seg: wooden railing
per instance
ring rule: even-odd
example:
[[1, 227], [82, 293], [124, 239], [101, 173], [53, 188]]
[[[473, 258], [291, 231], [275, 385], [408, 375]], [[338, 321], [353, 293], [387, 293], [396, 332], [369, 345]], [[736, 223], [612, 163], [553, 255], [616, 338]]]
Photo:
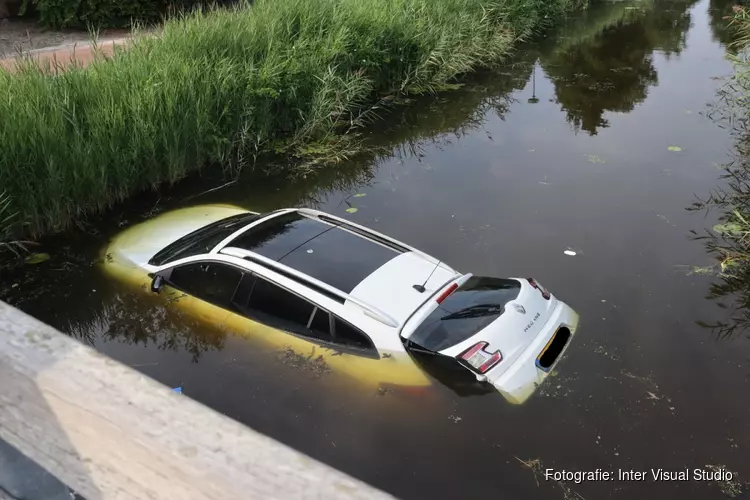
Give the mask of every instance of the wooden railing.
[[299, 499], [384, 499], [392, 497], [238, 423], [105, 356], [0, 301], [0, 437], [88, 500], [105, 499]]

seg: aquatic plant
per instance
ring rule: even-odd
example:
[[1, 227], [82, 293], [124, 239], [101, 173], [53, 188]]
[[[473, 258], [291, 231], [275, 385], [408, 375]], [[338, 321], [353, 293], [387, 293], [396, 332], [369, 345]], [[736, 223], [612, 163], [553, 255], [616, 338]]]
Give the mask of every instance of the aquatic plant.
[[40, 69], [30, 61], [21, 61], [14, 72], [0, 71], [0, 186], [12, 197], [8, 209], [21, 215], [26, 233], [35, 234], [64, 227], [137, 192], [172, 182], [208, 165], [220, 165], [235, 173], [265, 151], [292, 155], [315, 154], [327, 161], [344, 161], [357, 147], [353, 131], [382, 112], [394, 95], [430, 93], [453, 88], [461, 75], [499, 63], [517, 42], [549, 24], [561, 13], [584, 5], [585, 0], [275, 0], [257, 0], [253, 6], [192, 13], [166, 22], [159, 36], [139, 36], [113, 58], [98, 57], [89, 67]]
[[723, 126], [730, 129], [736, 138], [734, 156], [730, 162], [722, 166], [721, 184], [704, 200], [697, 201], [689, 210], [711, 209], [718, 213], [720, 222], [703, 234], [694, 233], [695, 238], [704, 242], [707, 250], [717, 261], [711, 269], [719, 279], [710, 286], [709, 297], [716, 300], [721, 307], [728, 310], [727, 319], [699, 324], [710, 329], [719, 337], [729, 337], [744, 333], [750, 329], [750, 121], [750, 60], [747, 55], [750, 44], [750, 15], [744, 8], [736, 7], [730, 25], [730, 29], [735, 41], [729, 51], [729, 59], [734, 63], [735, 71], [719, 91], [719, 100], [713, 104], [709, 115]]

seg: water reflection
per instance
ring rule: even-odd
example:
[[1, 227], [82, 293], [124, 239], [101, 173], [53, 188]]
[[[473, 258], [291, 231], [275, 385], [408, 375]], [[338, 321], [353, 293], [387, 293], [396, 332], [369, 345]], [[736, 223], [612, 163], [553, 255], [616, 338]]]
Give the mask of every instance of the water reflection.
[[62, 329], [74, 337], [95, 347], [100, 343], [116, 342], [125, 345], [138, 345], [163, 351], [169, 350], [189, 354], [193, 363], [197, 363], [206, 351], [223, 349], [227, 333], [197, 320], [170, 305], [155, 301], [145, 293], [130, 293], [119, 291], [111, 294], [99, 302], [99, 306], [87, 310], [86, 318], [77, 321], [69, 317]]
[[705, 268], [696, 268], [693, 272], [711, 274], [718, 276], [710, 285], [707, 298], [716, 302], [717, 306], [724, 310], [723, 319], [708, 321], [699, 321], [698, 324], [708, 329], [718, 338], [730, 338], [744, 334], [750, 330], [750, 250], [748, 244], [748, 236], [750, 205], [750, 134], [738, 141], [734, 160], [723, 167], [723, 173], [720, 178], [720, 184], [706, 199], [694, 203], [688, 210], [693, 211], [711, 210], [717, 212], [720, 223], [702, 233], [693, 232], [693, 239], [703, 241], [707, 251], [714, 259], [715, 265]]
[[710, 23], [713, 39], [725, 46], [726, 49], [732, 52], [734, 51], [732, 44], [734, 42], [736, 33], [729, 24], [734, 6], [743, 3], [739, 0], [711, 0], [709, 5]]
[[587, 29], [579, 30], [569, 27], [573, 33], [562, 37], [562, 42], [553, 49], [540, 55], [541, 66], [554, 84], [556, 99], [566, 114], [566, 118], [576, 132], [581, 130], [595, 136], [599, 129], [608, 127], [609, 123], [603, 115], [607, 112], [630, 112], [639, 103], [644, 101], [648, 93], [648, 88], [659, 83], [652, 55], [657, 49], [668, 57], [680, 53], [685, 46], [686, 34], [691, 22], [689, 9], [696, 1], [657, 1], [649, 3], [623, 3], [596, 8], [579, 21]]
[[[750, 121], [747, 116], [748, 81], [743, 73], [747, 67], [737, 66], [735, 76], [724, 79], [717, 93], [718, 99], [709, 106], [708, 116], [732, 134], [736, 138], [730, 162], [722, 165], [718, 185], [704, 199], [700, 199], [687, 208], [688, 211], [713, 212], [719, 223], [701, 233], [692, 230], [692, 239], [702, 241], [715, 264], [702, 268], [696, 268], [692, 271], [716, 276], [710, 286], [707, 298], [716, 302], [718, 307], [723, 310], [722, 319], [707, 321], [697, 321], [699, 325], [710, 330], [717, 338], [726, 339], [746, 333], [750, 328], [750, 248], [749, 244], [750, 215]], [[732, 43], [732, 30], [721, 30], [717, 24], [727, 26], [728, 17], [715, 15], [731, 13], [731, 3], [713, 1], [711, 5], [711, 24], [715, 36], [725, 43]]]
[[[705, 192], [716, 180], [710, 161], [720, 161], [730, 140], [707, 120], [684, 112], [712, 98], [716, 83], [708, 78], [726, 70], [722, 49], [712, 41], [707, 0], [688, 11], [691, 2], [623, 3], [596, 6], [541, 45], [527, 45], [512, 64], [475, 78], [457, 92], [419, 99], [411, 108], [395, 108], [362, 137], [377, 150], [320, 173], [294, 179], [246, 177], [211, 193], [229, 179], [197, 177], [109, 212], [99, 223], [44, 243], [53, 259], [0, 280], [2, 294], [32, 314], [94, 343], [97, 349], [172, 387], [183, 386], [187, 395], [254, 428], [404, 498], [481, 498], [502, 491], [507, 498], [563, 498], [554, 482], [539, 481], [516, 460], [540, 460], [545, 466], [573, 470], [649, 467], [677, 470], [720, 461], [750, 477], [745, 451], [726, 444], [748, 442], [748, 404], [735, 394], [747, 393], [747, 382], [734, 361], [744, 354], [722, 342], [707, 346], [704, 332], [692, 323], [697, 317], [711, 319], [714, 307], [704, 299], [705, 279], [672, 272], [674, 264], [702, 263], [703, 247], [685, 242], [685, 230], [697, 224], [681, 210], [693, 192]], [[455, 380], [440, 366], [424, 366], [455, 392], [436, 384], [433, 397], [351, 389], [333, 373], [313, 380], [309, 372], [292, 370], [239, 336], [197, 330], [182, 319], [157, 315], [149, 302], [129, 298], [113, 284], [102, 280], [90, 264], [107, 238], [161, 210], [212, 202], [232, 203], [260, 211], [302, 203], [341, 215], [347, 198], [359, 192], [367, 196], [348, 200], [360, 209], [351, 218], [422, 248], [460, 268], [493, 275], [535, 275], [578, 309], [585, 321], [581, 336], [558, 373], [524, 405], [513, 406], [469, 380]], [[569, 484], [583, 498], [703, 499], [717, 496], [716, 484], [691, 482], [670, 484], [646, 481]], [[568, 245], [580, 252], [573, 258], [562, 253]], [[671, 143], [685, 148], [680, 154], [666, 150]], [[690, 21], [696, 24], [683, 46]], [[597, 154], [602, 162], [586, 161]]]

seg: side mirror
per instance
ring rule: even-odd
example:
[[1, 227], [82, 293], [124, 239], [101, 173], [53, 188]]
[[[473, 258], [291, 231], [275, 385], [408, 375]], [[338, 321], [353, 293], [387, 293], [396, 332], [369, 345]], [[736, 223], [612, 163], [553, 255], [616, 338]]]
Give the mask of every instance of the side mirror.
[[153, 279], [151, 285], [151, 291], [155, 293], [160, 293], [162, 287], [164, 283], [164, 278], [160, 275], [156, 275]]

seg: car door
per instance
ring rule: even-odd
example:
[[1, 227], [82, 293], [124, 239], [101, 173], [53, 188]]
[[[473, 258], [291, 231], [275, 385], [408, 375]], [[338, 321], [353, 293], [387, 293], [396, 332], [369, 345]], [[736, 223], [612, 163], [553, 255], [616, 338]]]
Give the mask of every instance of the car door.
[[[323, 348], [331, 339], [328, 325], [321, 325], [319, 320], [314, 321], [316, 306], [308, 300], [264, 278], [249, 273], [242, 279], [234, 299], [235, 313], [227, 320], [237, 333], [252, 334], [261, 333], [262, 339], [268, 344], [278, 347], [290, 346], [301, 353], [308, 355], [311, 349], [316, 346]], [[258, 326], [250, 326], [249, 322]]]
[[[300, 355], [309, 356], [314, 352], [314, 357], [321, 356], [327, 358], [334, 356], [341, 357], [347, 354], [354, 354], [372, 359], [379, 359], [378, 354], [368, 339], [359, 343], [351, 342], [341, 345], [336, 343], [332, 331], [331, 318], [327, 311], [303, 297], [279, 285], [259, 276], [245, 277], [235, 297], [235, 305], [238, 309], [237, 318], [228, 318], [228, 323], [234, 325], [232, 329], [240, 332], [247, 329], [247, 318], [265, 328], [263, 341], [277, 348], [291, 348]], [[259, 330], [254, 328], [253, 334]]]
[[[257, 276], [243, 280], [240, 287], [247, 295], [246, 300], [240, 291], [235, 298], [243, 316], [257, 322], [265, 327], [264, 339], [266, 343], [288, 354], [289, 348], [302, 359], [313, 360], [317, 369], [324, 362], [325, 367], [347, 375], [369, 385], [378, 386], [384, 383], [417, 386], [430, 385], [429, 381], [421, 370], [417, 368], [406, 353], [399, 357], [388, 353], [381, 355], [368, 335], [336, 315], [279, 285], [261, 277]], [[234, 314], [230, 314], [228, 322], [238, 328], [247, 328], [241, 319], [233, 319]]]
[[224, 263], [201, 261], [176, 266], [165, 273], [159, 273], [165, 277], [164, 295], [168, 304], [177, 306], [195, 318], [219, 328], [224, 328], [229, 311], [233, 308], [232, 300], [243, 276], [243, 271], [235, 267]]

